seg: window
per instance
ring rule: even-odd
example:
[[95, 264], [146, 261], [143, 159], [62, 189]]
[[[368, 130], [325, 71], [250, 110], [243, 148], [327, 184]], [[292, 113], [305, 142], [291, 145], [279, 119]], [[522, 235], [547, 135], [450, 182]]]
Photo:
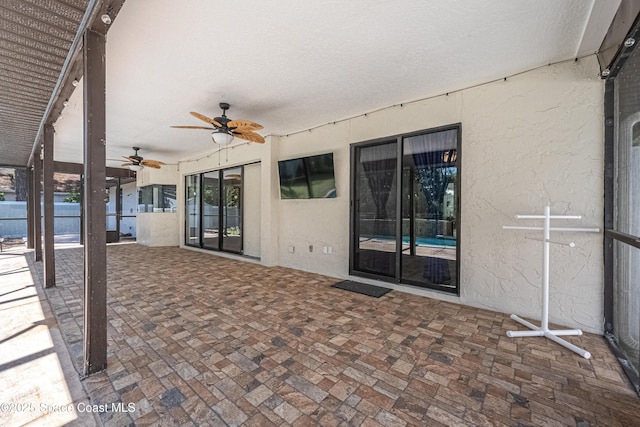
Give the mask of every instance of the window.
[[393, 281], [454, 293], [459, 293], [459, 158], [460, 127], [456, 125], [399, 136], [394, 138], [352, 145], [352, 209], [351, 218], [352, 236], [350, 266], [351, 274]]
[[161, 185], [155, 184], [142, 187], [139, 189], [138, 198], [138, 212], [176, 212], [176, 185]]

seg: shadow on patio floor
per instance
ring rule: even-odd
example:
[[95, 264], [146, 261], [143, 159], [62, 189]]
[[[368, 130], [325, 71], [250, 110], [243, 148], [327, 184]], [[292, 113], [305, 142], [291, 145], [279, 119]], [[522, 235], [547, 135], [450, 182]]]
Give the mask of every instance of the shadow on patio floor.
[[34, 278], [29, 267], [30, 255], [22, 246], [4, 248], [0, 260], [0, 385], [0, 426], [53, 426], [68, 425], [87, 426], [96, 425], [95, 415], [78, 410], [90, 402], [81, 385], [78, 374], [74, 369], [39, 280]]

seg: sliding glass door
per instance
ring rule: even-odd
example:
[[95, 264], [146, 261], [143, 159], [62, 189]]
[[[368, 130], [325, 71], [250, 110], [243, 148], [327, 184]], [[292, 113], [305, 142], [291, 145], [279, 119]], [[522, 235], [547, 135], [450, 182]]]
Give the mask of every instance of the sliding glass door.
[[457, 210], [456, 206], [457, 186], [457, 128], [446, 131], [430, 133], [405, 138], [403, 142], [403, 167], [404, 173], [402, 207], [403, 216], [401, 261], [402, 269], [402, 282], [450, 289], [455, 290], [456, 277], [457, 241]]
[[219, 217], [220, 199], [220, 178], [219, 180], [220, 171], [203, 173], [203, 195], [202, 199], [203, 221], [203, 230], [202, 243], [204, 248], [217, 250], [220, 249]]
[[191, 246], [200, 246], [200, 231], [201, 227], [200, 204], [201, 193], [200, 188], [200, 175], [192, 175], [186, 177], [185, 188], [185, 216], [186, 220], [185, 229], [185, 244]]
[[229, 169], [223, 171], [222, 191], [222, 198], [221, 202], [223, 207], [222, 221], [223, 227], [222, 249], [233, 252], [242, 252], [242, 213], [241, 209], [242, 189], [242, 168], [235, 168]]
[[352, 234], [350, 270], [352, 274], [409, 284], [458, 294], [458, 287], [459, 161], [459, 126], [451, 126], [397, 137], [390, 139], [352, 145]]
[[395, 140], [356, 148], [355, 175], [355, 210], [355, 247], [353, 252], [354, 269], [361, 272], [390, 277], [396, 277], [397, 229], [396, 225], [397, 213], [397, 200], [396, 196], [398, 179], [397, 168], [397, 142]]
[[243, 167], [238, 167], [229, 169], [207, 172], [186, 177], [186, 201], [185, 205], [186, 213], [185, 244], [206, 249], [228, 251], [226, 252], [242, 253], [243, 248], [242, 239], [242, 199]]

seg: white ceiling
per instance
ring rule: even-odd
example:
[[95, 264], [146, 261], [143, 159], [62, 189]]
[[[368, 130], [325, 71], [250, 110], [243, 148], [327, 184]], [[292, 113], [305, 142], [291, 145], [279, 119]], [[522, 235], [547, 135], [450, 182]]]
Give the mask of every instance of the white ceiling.
[[[232, 1], [206, 0], [127, 0], [107, 37], [107, 157], [115, 159], [132, 153], [131, 146], [142, 146], [141, 156], [171, 163], [214, 150], [208, 131], [170, 129], [169, 125], [203, 125], [188, 113], [193, 110], [212, 117], [221, 114], [218, 105], [222, 100], [231, 104], [228, 117], [252, 120], [264, 125], [261, 135], [288, 134], [389, 106], [457, 90], [546, 64], [596, 53], [621, 0], [338, 0], [310, 1], [288, 0], [271, 1], [257, 0]], [[78, 86], [56, 124], [55, 160], [82, 163], [82, 85]], [[108, 162], [111, 167], [121, 162]]]

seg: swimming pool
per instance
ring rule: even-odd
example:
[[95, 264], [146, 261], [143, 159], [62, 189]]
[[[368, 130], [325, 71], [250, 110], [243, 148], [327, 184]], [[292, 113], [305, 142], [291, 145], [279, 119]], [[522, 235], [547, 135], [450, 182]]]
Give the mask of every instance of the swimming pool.
[[[446, 237], [420, 237], [416, 238], [416, 244], [419, 246], [441, 246], [456, 247], [456, 239], [448, 236]], [[380, 240], [393, 241], [393, 239], [391, 239], [387, 236], [360, 236], [364, 238]], [[409, 236], [403, 236], [402, 241], [405, 244], [409, 244], [410, 242]]]
[[[416, 244], [420, 246], [422, 245], [441, 246], [449, 246], [456, 247], [456, 240], [451, 238], [422, 238], [418, 237], [420, 238], [416, 238]], [[408, 244], [410, 240], [408, 236], [403, 236], [402, 243]]]

